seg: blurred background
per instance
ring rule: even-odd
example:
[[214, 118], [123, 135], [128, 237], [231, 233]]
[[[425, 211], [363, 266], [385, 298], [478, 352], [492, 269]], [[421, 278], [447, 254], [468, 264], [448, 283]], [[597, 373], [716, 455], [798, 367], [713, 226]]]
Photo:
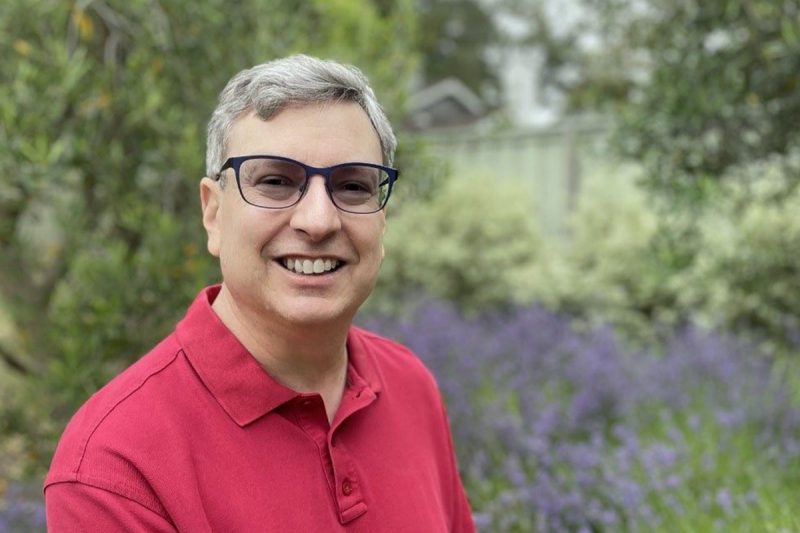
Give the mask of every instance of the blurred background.
[[359, 323], [410, 345], [436, 374], [448, 405], [462, 473], [480, 531], [800, 531], [797, 503], [800, 438], [800, 0], [173, 0], [5, 0], [0, 7], [0, 531], [44, 531], [41, 484], [59, 434], [79, 404], [168, 333], [200, 288], [218, 280], [219, 271], [205, 250], [196, 184], [204, 172], [205, 128], [219, 92], [233, 74], [256, 63], [298, 52], [355, 63], [366, 72], [399, 134], [401, 179], [389, 205], [385, 261], [377, 289], [359, 316]]

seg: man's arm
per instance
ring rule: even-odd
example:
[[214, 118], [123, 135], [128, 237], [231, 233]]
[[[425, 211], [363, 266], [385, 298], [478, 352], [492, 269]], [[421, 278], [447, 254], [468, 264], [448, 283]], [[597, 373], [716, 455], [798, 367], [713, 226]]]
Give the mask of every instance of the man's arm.
[[176, 529], [168, 520], [155, 512], [135, 501], [109, 491], [75, 482], [62, 482], [49, 485], [46, 489], [45, 494], [47, 526], [50, 533], [93, 532], [137, 532], [176, 533]]

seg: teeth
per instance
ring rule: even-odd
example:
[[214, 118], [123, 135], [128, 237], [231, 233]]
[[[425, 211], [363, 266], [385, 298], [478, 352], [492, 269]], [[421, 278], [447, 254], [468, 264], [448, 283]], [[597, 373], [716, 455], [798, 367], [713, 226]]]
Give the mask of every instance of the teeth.
[[313, 260], [307, 259], [294, 259], [288, 258], [283, 261], [284, 266], [289, 270], [300, 274], [304, 274], [308, 275], [313, 274], [321, 274], [336, 269], [339, 265], [339, 261], [330, 259], [317, 259]]

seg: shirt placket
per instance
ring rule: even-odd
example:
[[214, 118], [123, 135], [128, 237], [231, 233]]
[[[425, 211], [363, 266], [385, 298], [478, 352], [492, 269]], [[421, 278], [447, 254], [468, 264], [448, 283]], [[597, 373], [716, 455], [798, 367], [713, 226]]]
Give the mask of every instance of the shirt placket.
[[342, 436], [346, 425], [346, 421], [352, 414], [365, 407], [375, 399], [374, 393], [367, 388], [355, 391], [348, 387], [344, 392], [339, 412], [333, 427], [329, 426], [322, 398], [318, 394], [300, 395], [298, 399], [297, 422], [306, 434], [317, 446], [321, 463], [335, 504], [340, 523], [345, 524], [359, 517], [367, 511], [367, 505], [364, 498], [364, 488], [353, 457], [349, 452]]

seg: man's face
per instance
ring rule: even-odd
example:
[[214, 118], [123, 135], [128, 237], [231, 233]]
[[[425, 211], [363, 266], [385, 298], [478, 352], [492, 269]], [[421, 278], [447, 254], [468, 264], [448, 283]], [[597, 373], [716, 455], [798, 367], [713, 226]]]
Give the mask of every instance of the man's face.
[[[385, 226], [384, 211], [371, 214], [352, 214], [338, 210], [327, 195], [323, 176], [311, 176], [305, 196], [295, 206], [283, 209], [266, 209], [249, 205], [241, 198], [232, 169], [227, 171], [225, 187], [205, 177], [201, 185], [204, 224], [208, 234], [208, 250], [220, 259], [224, 286], [239, 311], [293, 325], [348, 323], [374, 287], [383, 253], [382, 238]], [[249, 155], [274, 155], [288, 157], [316, 167], [323, 167], [345, 162], [382, 163], [382, 153], [378, 137], [365, 112], [356, 103], [330, 103], [285, 108], [266, 122], [251, 113], [237, 120], [232, 129], [226, 157]], [[338, 262], [338, 268], [319, 274], [301, 274], [287, 268], [290, 259], [292, 263], [309, 261]]]

